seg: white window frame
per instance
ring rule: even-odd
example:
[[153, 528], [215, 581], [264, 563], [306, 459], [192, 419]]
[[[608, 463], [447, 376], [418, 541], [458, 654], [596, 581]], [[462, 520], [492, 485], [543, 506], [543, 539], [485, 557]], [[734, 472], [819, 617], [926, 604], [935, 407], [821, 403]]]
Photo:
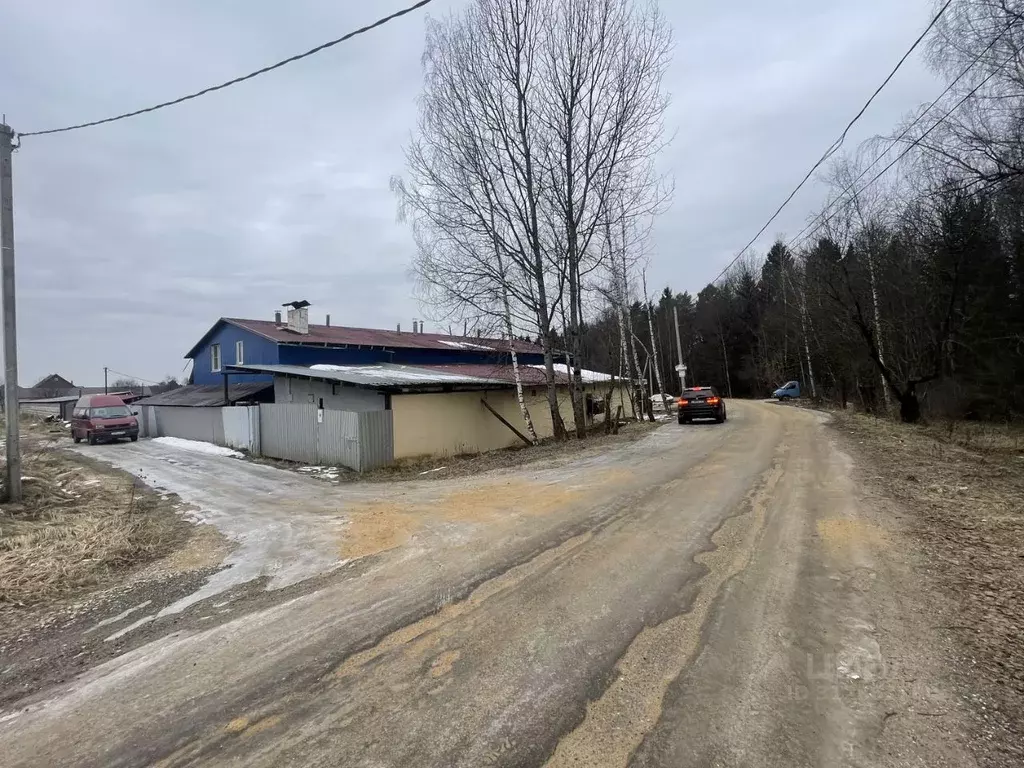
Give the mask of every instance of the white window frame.
[[244, 365], [244, 344], [242, 340], [237, 340], [235, 346], [235, 359], [236, 357], [235, 365]]
[[212, 344], [210, 348], [211, 354], [211, 372], [217, 372], [221, 371], [222, 364], [221, 355], [221, 344]]

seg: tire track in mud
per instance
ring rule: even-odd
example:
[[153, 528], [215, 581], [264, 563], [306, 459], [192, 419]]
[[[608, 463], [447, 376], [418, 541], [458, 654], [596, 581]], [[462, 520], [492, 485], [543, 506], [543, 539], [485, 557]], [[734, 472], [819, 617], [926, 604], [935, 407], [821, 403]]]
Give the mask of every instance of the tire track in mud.
[[[538, 575], [572, 557], [598, 533], [622, 521], [647, 499], [659, 495], [681, 480], [673, 480], [666, 484], [652, 486], [610, 499], [582, 520], [553, 530], [539, 548], [531, 548], [520, 557], [504, 561], [495, 567], [481, 572], [461, 586], [447, 588], [411, 617], [407, 615], [382, 627], [380, 632], [366, 643], [348, 649], [333, 659], [329, 658], [286, 677], [277, 677], [247, 692], [239, 707], [229, 703], [221, 707], [231, 722], [204, 722], [189, 733], [179, 735], [170, 751], [151, 744], [144, 755], [161, 768], [188, 765], [212, 758], [230, 745], [233, 738], [244, 732], [227, 727], [242, 720], [253, 723], [272, 721], [275, 728], [285, 729], [292, 722], [301, 721], [320, 705], [320, 694], [324, 689], [372, 667], [375, 661], [416, 641], [477, 609], [487, 600], [513, 589], [532, 576]], [[699, 456], [694, 463], [706, 460], [707, 456]]]
[[738, 510], [725, 518], [710, 536], [705, 548], [692, 559], [706, 571], [697, 584], [697, 592], [686, 610], [640, 632], [615, 664], [613, 680], [600, 696], [588, 703], [582, 722], [562, 737], [545, 764], [545, 768], [586, 765], [590, 768], [617, 768], [628, 765], [632, 754], [660, 718], [663, 699], [669, 687], [687, 667], [702, 645], [702, 633], [722, 589], [749, 564], [765, 531], [768, 504], [783, 475], [788, 449], [777, 449], [771, 465], [760, 477]]

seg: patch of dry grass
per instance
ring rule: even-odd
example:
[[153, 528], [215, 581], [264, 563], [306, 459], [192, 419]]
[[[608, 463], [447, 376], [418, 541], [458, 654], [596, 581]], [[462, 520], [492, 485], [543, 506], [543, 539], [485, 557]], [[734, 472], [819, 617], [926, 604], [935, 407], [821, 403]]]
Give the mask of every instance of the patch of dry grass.
[[985, 747], [983, 765], [1021, 765], [1024, 758], [1024, 441], [1022, 428], [971, 423], [912, 426], [861, 415], [836, 414], [833, 423], [845, 436], [887, 494], [902, 502], [902, 523], [926, 553], [924, 571], [949, 612], [938, 628], [953, 635], [963, 652], [958, 671], [974, 694], [983, 733], [977, 743]]
[[925, 432], [939, 441], [982, 453], [1013, 457], [1024, 457], [1024, 426], [1017, 424], [997, 424], [982, 422], [952, 421], [936, 422], [925, 427]]
[[130, 476], [58, 450], [35, 446], [23, 451], [24, 502], [0, 506], [0, 606], [24, 606], [57, 598], [82, 589], [98, 586], [118, 571], [166, 554], [182, 537], [182, 527], [174, 514], [166, 512], [158, 496], [138, 485]]

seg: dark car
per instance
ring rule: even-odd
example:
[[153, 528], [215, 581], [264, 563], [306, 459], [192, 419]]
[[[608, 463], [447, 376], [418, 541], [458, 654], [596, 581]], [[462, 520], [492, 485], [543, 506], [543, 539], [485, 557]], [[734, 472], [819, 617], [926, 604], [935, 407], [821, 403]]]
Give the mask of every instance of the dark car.
[[127, 438], [133, 442], [137, 441], [139, 432], [138, 422], [121, 398], [113, 395], [86, 395], [79, 399], [73, 411], [71, 425], [72, 438], [76, 444], [84, 438], [91, 445], [100, 442], [110, 442]]
[[686, 388], [678, 400], [678, 424], [688, 423], [696, 419], [714, 419], [718, 424], [727, 420], [727, 412], [725, 403], [714, 388], [705, 386]]

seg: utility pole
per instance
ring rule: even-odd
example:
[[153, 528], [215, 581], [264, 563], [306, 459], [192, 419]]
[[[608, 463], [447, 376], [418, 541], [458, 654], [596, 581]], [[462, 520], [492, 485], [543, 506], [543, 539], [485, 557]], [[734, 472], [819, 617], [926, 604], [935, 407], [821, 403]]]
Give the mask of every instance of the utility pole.
[[104, 395], [108, 394], [108, 368], [104, 366]]
[[680, 379], [681, 392], [685, 389], [686, 385], [685, 380], [685, 376], [686, 370], [681, 343], [679, 323], [678, 312], [678, 307], [673, 301], [673, 310], [675, 330], [675, 334], [677, 346], [678, 362], [676, 369]]
[[7, 486], [7, 502], [19, 502], [22, 498], [21, 458], [20, 450], [16, 316], [15, 293], [15, 261], [13, 219], [12, 155], [14, 147], [14, 131], [4, 123], [0, 121], [0, 270], [2, 274], [2, 298], [5, 375], [6, 454]]

